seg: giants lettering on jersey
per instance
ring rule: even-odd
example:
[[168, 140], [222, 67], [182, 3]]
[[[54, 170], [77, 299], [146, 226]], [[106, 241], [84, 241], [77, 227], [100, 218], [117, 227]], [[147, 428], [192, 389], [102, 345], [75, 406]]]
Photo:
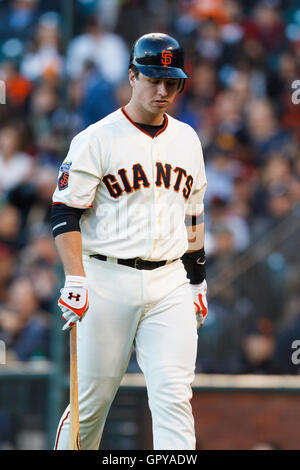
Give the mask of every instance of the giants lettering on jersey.
[[[128, 194], [138, 190], [142, 187], [146, 188], [150, 187], [150, 184], [146, 174], [141, 164], [138, 163], [133, 165], [132, 170], [132, 174], [129, 176], [126, 169], [123, 168], [118, 170], [118, 175], [108, 174], [103, 177], [103, 181], [110, 195], [116, 200], [124, 191]], [[191, 192], [193, 181], [193, 177], [187, 174], [186, 170], [180, 167], [175, 167], [173, 170], [170, 164], [163, 165], [161, 162], [156, 162], [156, 173], [155, 184], [158, 188], [163, 186], [167, 189], [170, 189], [172, 180], [173, 180], [172, 189], [178, 193], [181, 189], [183, 197], [187, 200]]]

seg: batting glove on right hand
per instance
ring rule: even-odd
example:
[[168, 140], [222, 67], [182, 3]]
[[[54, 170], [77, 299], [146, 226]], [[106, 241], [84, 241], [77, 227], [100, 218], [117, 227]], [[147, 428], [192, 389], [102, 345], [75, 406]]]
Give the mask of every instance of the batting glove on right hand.
[[199, 284], [190, 284], [192, 291], [192, 292], [194, 299], [195, 310], [197, 321], [197, 328], [201, 327], [203, 324], [207, 315], [207, 308], [208, 308], [206, 295], [207, 293], [207, 285], [206, 280], [204, 280]]
[[81, 321], [89, 307], [88, 296], [87, 282], [85, 277], [77, 276], [66, 276], [65, 284], [63, 289], [61, 289], [61, 295], [58, 301], [58, 305], [63, 313], [62, 317], [66, 322], [61, 330], [67, 330], [71, 329], [75, 322]]

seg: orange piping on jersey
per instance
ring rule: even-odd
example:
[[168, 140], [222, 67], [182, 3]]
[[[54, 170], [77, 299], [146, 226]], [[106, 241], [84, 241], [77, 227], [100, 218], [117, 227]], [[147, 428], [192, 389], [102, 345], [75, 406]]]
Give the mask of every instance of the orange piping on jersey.
[[151, 138], [157, 137], [159, 135], [165, 130], [168, 124], [168, 119], [166, 114], [164, 114], [165, 123], [163, 127], [160, 131], [158, 131], [154, 137], [146, 132], [131, 119], [128, 115], [125, 110], [125, 107], [122, 107], [121, 110], [124, 115], [129, 121], [132, 124], [138, 129], [145, 134]]
[[165, 124], [163, 128], [156, 133], [155, 137], [156, 137], [162, 133], [163, 132], [164, 132], [168, 124], [168, 119], [166, 114], [164, 114], [165, 120]]
[[[192, 383], [194, 382], [190, 383], [191, 391], [191, 398], [189, 399], [190, 405], [192, 401], [194, 395], [193, 394]], [[197, 438], [195, 434], [195, 450], [197, 450]], [[191, 406], [191, 410], [194, 421], [195, 421], [193, 409]]]
[[[69, 205], [64, 202], [52, 202], [52, 206], [53, 205], [63, 204], [68, 206]], [[94, 207], [92, 205], [88, 206], [77, 205], [77, 204], [75, 205], [83, 208], [90, 208]], [[70, 206], [68, 207], [72, 207], [74, 206]], [[75, 206], [74, 208], [76, 208]]]
[[70, 413], [70, 411], [68, 411], [64, 419], [62, 420], [58, 433], [55, 445], [55, 450], [57, 450], [58, 444], [59, 439], [62, 428], [62, 427], [64, 423], [68, 417]]

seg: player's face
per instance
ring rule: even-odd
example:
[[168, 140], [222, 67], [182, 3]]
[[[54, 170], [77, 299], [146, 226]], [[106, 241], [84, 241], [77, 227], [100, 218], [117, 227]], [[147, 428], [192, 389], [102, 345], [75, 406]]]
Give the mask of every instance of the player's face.
[[155, 78], [148, 77], [140, 73], [137, 79], [130, 70], [131, 73], [130, 80], [133, 91], [132, 98], [139, 107], [141, 109], [153, 114], [160, 114], [166, 111], [169, 105], [172, 104], [177, 93], [179, 83], [179, 79]]

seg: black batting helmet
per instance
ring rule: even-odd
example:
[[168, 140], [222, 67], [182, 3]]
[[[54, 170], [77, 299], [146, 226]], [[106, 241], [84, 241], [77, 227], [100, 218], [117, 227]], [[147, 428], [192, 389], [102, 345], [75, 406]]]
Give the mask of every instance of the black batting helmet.
[[167, 34], [159, 33], [152, 33], [141, 36], [134, 44], [131, 53], [129, 69], [133, 65], [143, 74], [149, 77], [156, 78], [171, 78], [180, 79], [179, 90], [180, 93], [184, 89], [185, 79], [189, 78], [189, 77], [184, 68], [184, 52], [177, 40]]

